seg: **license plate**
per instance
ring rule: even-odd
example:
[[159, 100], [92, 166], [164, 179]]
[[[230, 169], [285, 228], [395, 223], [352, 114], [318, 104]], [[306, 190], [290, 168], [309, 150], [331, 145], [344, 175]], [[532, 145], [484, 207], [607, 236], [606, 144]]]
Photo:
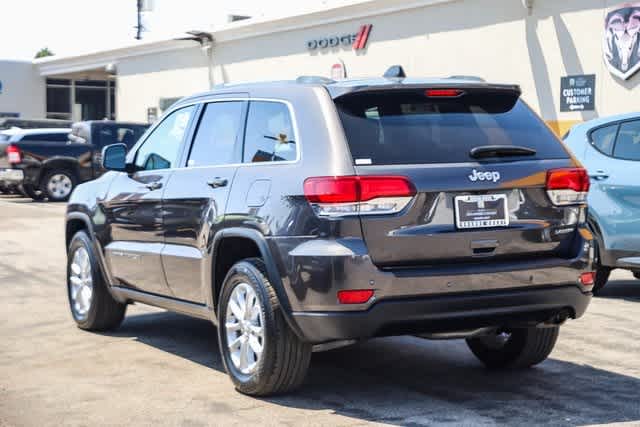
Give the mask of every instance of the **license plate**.
[[507, 198], [506, 194], [497, 194], [493, 195], [471, 195], [457, 196], [454, 198], [455, 206], [456, 226], [460, 229], [479, 228], [500, 227], [509, 225]]

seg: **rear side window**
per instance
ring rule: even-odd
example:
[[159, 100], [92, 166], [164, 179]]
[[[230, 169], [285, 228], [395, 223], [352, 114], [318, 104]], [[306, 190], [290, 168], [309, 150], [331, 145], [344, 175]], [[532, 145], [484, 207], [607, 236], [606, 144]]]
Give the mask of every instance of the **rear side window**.
[[640, 120], [626, 122], [621, 124], [616, 140], [615, 147], [613, 153], [614, 157], [622, 159], [633, 160], [640, 160]]
[[608, 126], [599, 128], [593, 131], [590, 136], [592, 145], [600, 151], [605, 154], [611, 156], [612, 154], [618, 128], [618, 124]]
[[473, 147], [489, 145], [516, 145], [536, 150], [536, 154], [525, 158], [534, 159], [567, 158], [568, 154], [545, 124], [526, 105], [511, 94], [493, 93], [470, 93], [458, 98], [427, 98], [422, 90], [377, 93], [361, 93], [342, 96], [335, 100], [355, 165], [444, 163], [477, 161], [468, 154]]
[[245, 135], [243, 162], [247, 163], [264, 162], [289, 161], [296, 159], [298, 149], [295, 138], [292, 119], [287, 105], [281, 102], [251, 101], [249, 107]]
[[211, 166], [238, 163], [239, 159], [239, 143], [242, 126], [243, 102], [216, 102], [207, 104], [200, 120], [191, 150], [187, 166]]
[[99, 127], [97, 134], [98, 141], [96, 141], [97, 145], [101, 147], [112, 144], [121, 143], [125, 144], [130, 149], [139, 139], [143, 135], [147, 128], [147, 126], [132, 125], [98, 125]]

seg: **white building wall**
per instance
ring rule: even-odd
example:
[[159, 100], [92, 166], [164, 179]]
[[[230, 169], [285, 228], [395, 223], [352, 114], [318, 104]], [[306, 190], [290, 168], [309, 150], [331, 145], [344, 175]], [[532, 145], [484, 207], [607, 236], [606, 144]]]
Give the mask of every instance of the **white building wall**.
[[[620, 2], [609, 0], [535, 0], [531, 15], [520, 0], [498, 0], [432, 1], [433, 5], [425, 5], [402, 11], [392, 11], [394, 5], [402, 7], [403, 2], [390, 0], [384, 3], [388, 7], [366, 11], [366, 4], [357, 7], [358, 18], [331, 15], [313, 27], [274, 32], [275, 24], [262, 32], [259, 24], [252, 28], [225, 30], [215, 33], [214, 72], [216, 83], [295, 78], [300, 75], [330, 75], [330, 66], [340, 59], [345, 62], [349, 77], [380, 76], [390, 64], [402, 64], [409, 76], [478, 75], [490, 81], [521, 84], [526, 101], [560, 132], [577, 121], [640, 109], [640, 72], [626, 82], [609, 74], [602, 58], [603, 23], [606, 8]], [[189, 94], [208, 88], [207, 62], [198, 47], [175, 54], [159, 53], [157, 57], [142, 57], [123, 62], [119, 69], [120, 78], [118, 111], [121, 119], [140, 119], [154, 98]], [[596, 111], [565, 113], [559, 111], [561, 77], [572, 74], [596, 74]], [[373, 24], [367, 50], [357, 52], [347, 46], [309, 51], [306, 41], [329, 36], [355, 33], [362, 24]], [[282, 20], [279, 28], [304, 27], [307, 16]]]
[[194, 48], [182, 49], [173, 51], [126, 58], [118, 62], [116, 116], [118, 120], [147, 122], [147, 108], [154, 107], [159, 108], [160, 99], [180, 97], [207, 90], [209, 86], [209, 72], [207, 55], [194, 43]]
[[6, 61], [2, 60], [0, 63], [0, 80], [2, 83], [2, 93], [0, 93], [0, 113], [19, 113], [19, 118], [31, 118], [40, 119], [45, 118], [46, 110], [46, 100], [45, 79], [41, 77], [36, 68], [31, 62], [17, 61]]

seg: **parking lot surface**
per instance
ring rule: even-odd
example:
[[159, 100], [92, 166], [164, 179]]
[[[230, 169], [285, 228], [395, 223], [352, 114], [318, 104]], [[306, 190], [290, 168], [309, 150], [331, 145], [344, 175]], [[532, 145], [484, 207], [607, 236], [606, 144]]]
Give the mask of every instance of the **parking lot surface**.
[[561, 330], [559, 341], [549, 360], [529, 371], [496, 373], [485, 370], [461, 341], [429, 341], [412, 337], [383, 338], [313, 356], [311, 368], [304, 386], [295, 394], [267, 399], [250, 398], [235, 392], [222, 367], [216, 340], [216, 329], [209, 323], [141, 305], [130, 306], [125, 322], [117, 332], [100, 334], [88, 333], [76, 328], [68, 311], [65, 286], [64, 204], [45, 204], [10, 196], [0, 197], [0, 425], [308, 425], [359, 425], [373, 423], [396, 425], [587, 425], [616, 423], [640, 426], [640, 283], [627, 272], [616, 271], [601, 297], [595, 298], [584, 318], [568, 322]]

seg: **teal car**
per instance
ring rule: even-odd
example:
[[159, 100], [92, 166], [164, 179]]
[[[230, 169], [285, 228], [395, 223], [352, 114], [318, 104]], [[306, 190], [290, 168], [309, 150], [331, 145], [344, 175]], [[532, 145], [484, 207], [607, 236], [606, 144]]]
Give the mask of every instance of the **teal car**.
[[596, 119], [574, 126], [564, 138], [565, 143], [587, 170], [590, 176], [591, 186], [588, 197], [589, 209], [589, 223], [597, 241], [597, 267], [594, 291], [601, 289], [606, 283], [612, 269], [619, 268], [631, 270], [636, 278], [640, 280], [640, 112], [626, 114]]

